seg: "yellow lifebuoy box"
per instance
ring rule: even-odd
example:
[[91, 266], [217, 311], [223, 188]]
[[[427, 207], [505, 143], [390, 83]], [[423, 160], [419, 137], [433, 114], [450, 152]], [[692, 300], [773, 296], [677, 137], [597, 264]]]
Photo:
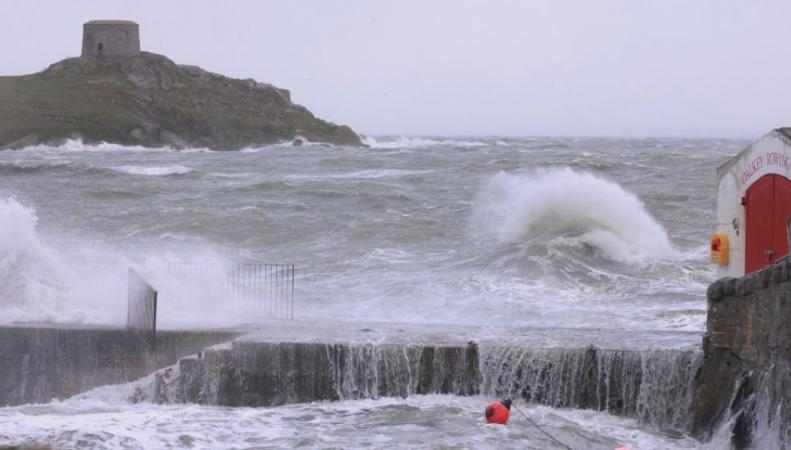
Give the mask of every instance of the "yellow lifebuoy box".
[[715, 233], [711, 236], [710, 245], [710, 262], [714, 264], [723, 265], [727, 265], [729, 262], [729, 242], [728, 235], [724, 233]]

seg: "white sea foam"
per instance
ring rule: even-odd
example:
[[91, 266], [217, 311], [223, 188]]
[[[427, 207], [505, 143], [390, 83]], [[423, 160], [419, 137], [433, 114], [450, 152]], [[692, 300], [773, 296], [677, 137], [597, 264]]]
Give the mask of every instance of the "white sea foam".
[[212, 152], [212, 150], [207, 148], [201, 147], [182, 149], [177, 149], [169, 146], [155, 147], [148, 147], [136, 145], [125, 145], [113, 143], [103, 142], [92, 144], [86, 144], [80, 139], [68, 139], [59, 145], [55, 146], [40, 144], [25, 147], [20, 151], [32, 151], [48, 153], [63, 153], [68, 152], [87, 153], [130, 152], [143, 152], [147, 153], [168, 152], [192, 153], [203, 152]]
[[[293, 141], [284, 141], [273, 144], [246, 147], [238, 151], [241, 153], [257, 153], [265, 151], [286, 148], [292, 149], [298, 147], [294, 145]], [[302, 141], [301, 147], [334, 147], [334, 144], [323, 142], [316, 142], [310, 141], [303, 137], [298, 138]]]
[[[88, 447], [93, 448], [245, 448], [384, 448], [407, 449], [460, 448], [503, 448], [542, 450], [558, 446], [513, 409], [508, 426], [485, 425], [482, 411], [491, 398], [438, 395], [420, 395], [407, 398], [384, 398], [373, 400], [354, 400], [286, 405], [275, 408], [230, 408], [189, 404], [157, 405], [148, 403], [132, 404], [125, 402], [132, 385], [107, 386], [62, 402], [0, 409], [0, 445], [11, 443], [48, 444], [58, 448]], [[520, 410], [554, 437], [576, 448], [607, 450], [622, 446], [644, 450], [695, 449], [700, 443], [688, 438], [682, 438], [644, 429], [633, 419], [616, 417], [602, 412], [553, 408], [521, 404]]]
[[394, 149], [424, 147], [444, 146], [467, 147], [476, 147], [488, 145], [486, 142], [454, 139], [436, 139], [420, 137], [407, 137], [403, 136], [396, 138], [376, 138], [369, 136], [364, 136], [362, 142], [372, 148], [381, 149]]
[[190, 168], [178, 165], [166, 166], [132, 166], [129, 165], [125, 166], [119, 166], [111, 167], [112, 170], [123, 173], [135, 175], [152, 176], [158, 176], [181, 175], [193, 172]]
[[250, 147], [246, 147], [238, 151], [241, 153], [258, 153], [270, 150], [282, 148], [290, 148], [294, 145], [290, 142], [284, 142], [280, 143], [262, 146]]
[[493, 234], [502, 242], [513, 242], [523, 239], [538, 239], [568, 245], [589, 245], [597, 248], [610, 258], [621, 261], [639, 261], [648, 258], [671, 259], [677, 256], [664, 229], [646, 210], [642, 202], [634, 195], [615, 183], [585, 172], [578, 172], [565, 167], [547, 170], [539, 170], [527, 175], [497, 174], [488, 180], [477, 197], [474, 213], [474, 223], [486, 232]]
[[169, 147], [158, 147], [128, 146], [124, 145], [104, 142], [95, 144], [86, 144], [80, 139], [69, 139], [57, 146], [44, 145], [40, 144], [27, 147], [21, 151], [66, 152], [110, 152], [114, 151], [137, 152], [151, 152], [176, 151]]
[[287, 176], [286, 179], [295, 179], [314, 180], [318, 181], [328, 179], [373, 179], [382, 178], [399, 177], [431, 173], [434, 171], [428, 170], [414, 170], [392, 169], [374, 169], [345, 173], [310, 174], [296, 174]]

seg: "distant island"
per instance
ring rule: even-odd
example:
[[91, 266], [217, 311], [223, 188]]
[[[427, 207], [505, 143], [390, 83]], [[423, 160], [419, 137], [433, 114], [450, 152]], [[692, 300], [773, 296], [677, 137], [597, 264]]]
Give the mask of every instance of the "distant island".
[[38, 144], [57, 145], [69, 139], [79, 139], [87, 143], [105, 142], [152, 147], [170, 146], [176, 148], [202, 147], [217, 150], [238, 150], [246, 147], [286, 142], [298, 144], [307, 141], [344, 145], [363, 145], [358, 135], [347, 126], [337, 125], [317, 118], [303, 106], [292, 103], [289, 91], [250, 79], [234, 79], [207, 71], [196, 66], [178, 65], [164, 56], [140, 51], [138, 24], [127, 21], [92, 21], [84, 24], [82, 56], [55, 63], [43, 71], [32, 75], [0, 77], [0, 149], [16, 149]]

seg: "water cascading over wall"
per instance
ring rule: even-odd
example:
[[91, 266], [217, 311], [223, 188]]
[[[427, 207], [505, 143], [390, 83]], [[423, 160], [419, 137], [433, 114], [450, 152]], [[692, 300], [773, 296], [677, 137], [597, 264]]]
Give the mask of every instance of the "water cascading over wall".
[[604, 350], [593, 347], [576, 350], [558, 349], [536, 350], [513, 348], [494, 349], [481, 355], [481, 371], [483, 375], [482, 393], [504, 398], [509, 397], [556, 407], [569, 407], [606, 411], [612, 414], [637, 418], [642, 422], [664, 429], [686, 432], [690, 424], [689, 406], [693, 393], [693, 380], [700, 363], [700, 353], [696, 351], [672, 350]]
[[374, 398], [389, 396], [405, 397], [413, 394], [446, 393], [469, 395], [477, 393], [480, 382], [477, 366], [477, 347], [473, 344], [466, 346], [437, 346], [352, 344], [235, 341], [229, 344], [205, 349], [199, 357], [182, 359], [178, 364], [177, 373], [162, 371], [155, 376], [153, 400], [159, 402], [193, 402], [226, 406], [270, 406], [311, 401]]
[[603, 350], [597, 347], [574, 349], [529, 349], [510, 347], [494, 347], [472, 343], [466, 345], [352, 344], [305, 342], [246, 342], [242, 339], [223, 346], [207, 349], [200, 357], [183, 359], [175, 373], [162, 372], [155, 377], [154, 400], [160, 402], [192, 402], [229, 406], [269, 406], [312, 401], [375, 398], [386, 396], [405, 397], [416, 394], [482, 395], [511, 398], [553, 406], [592, 409], [630, 417], [663, 429], [687, 431], [690, 423], [689, 405], [692, 398], [693, 380], [700, 363], [700, 352], [689, 350]]

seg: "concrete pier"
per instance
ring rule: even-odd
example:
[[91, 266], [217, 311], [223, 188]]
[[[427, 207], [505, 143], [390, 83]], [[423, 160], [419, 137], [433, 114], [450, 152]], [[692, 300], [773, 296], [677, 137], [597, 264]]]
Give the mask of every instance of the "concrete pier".
[[686, 431], [690, 422], [687, 405], [691, 402], [694, 376], [700, 365], [700, 333], [670, 332], [631, 332], [583, 329], [552, 329], [500, 328], [415, 324], [278, 321], [264, 324], [259, 331], [207, 349], [196, 355], [180, 359], [176, 370], [160, 371], [154, 378], [150, 400], [158, 402], [190, 402], [228, 406], [269, 406], [312, 401], [369, 398], [435, 393], [518, 398], [552, 406], [594, 409], [637, 418], [660, 428]]
[[108, 327], [68, 325], [37, 324], [33, 325], [8, 325], [0, 327], [0, 406], [47, 402], [53, 399], [62, 399], [102, 385], [122, 383], [138, 379], [160, 368], [173, 364], [181, 357], [197, 352], [207, 346], [232, 339], [242, 333], [231, 330], [159, 331], [155, 349], [151, 349], [148, 342], [128, 330]]
[[687, 432], [691, 421], [688, 411], [692, 396], [694, 376], [700, 366], [701, 333], [652, 331], [636, 333], [624, 330], [512, 328], [417, 324], [311, 321], [270, 321], [236, 329], [197, 331], [157, 331], [157, 347], [153, 351], [146, 340], [124, 329], [74, 326], [0, 326], [0, 406], [40, 402], [63, 398], [103, 385], [129, 382], [157, 371], [134, 389], [132, 399], [162, 403], [190, 402], [228, 406], [273, 406], [292, 403], [439, 393], [513, 398], [558, 407], [587, 408], [635, 418], [659, 428]]

